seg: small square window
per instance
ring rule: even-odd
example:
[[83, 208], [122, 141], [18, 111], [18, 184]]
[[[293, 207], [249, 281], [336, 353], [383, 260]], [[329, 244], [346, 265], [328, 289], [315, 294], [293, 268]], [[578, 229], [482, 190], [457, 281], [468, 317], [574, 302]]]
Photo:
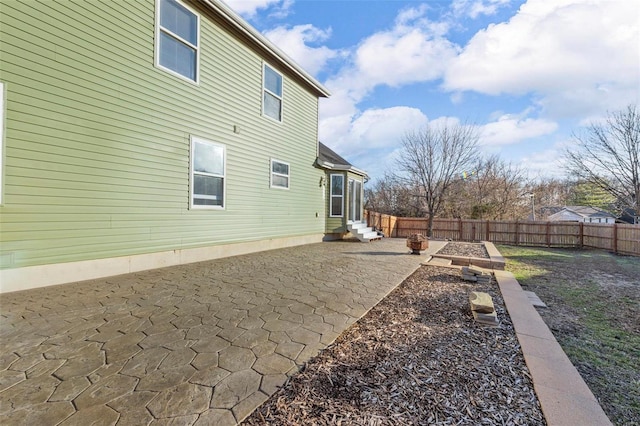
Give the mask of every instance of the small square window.
[[225, 146], [197, 138], [192, 136], [191, 141], [191, 185], [190, 206], [193, 208], [216, 208], [221, 209], [225, 207], [225, 186], [226, 182], [225, 171]]
[[287, 163], [272, 159], [271, 162], [271, 187], [273, 188], [288, 189], [290, 180], [289, 168], [289, 164]]
[[267, 116], [273, 119], [282, 122], [283, 97], [283, 76], [266, 64], [264, 64], [263, 71], [263, 115]]
[[199, 44], [199, 16], [177, 0], [158, 0], [158, 17], [156, 28], [156, 64], [162, 68], [194, 82], [198, 82]]

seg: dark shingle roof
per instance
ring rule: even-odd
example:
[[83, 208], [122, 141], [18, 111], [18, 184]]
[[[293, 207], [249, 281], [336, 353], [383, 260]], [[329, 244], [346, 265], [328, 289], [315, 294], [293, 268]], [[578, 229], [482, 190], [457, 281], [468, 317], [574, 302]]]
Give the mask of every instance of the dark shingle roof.
[[321, 142], [319, 142], [319, 155], [318, 157], [320, 161], [331, 163], [335, 165], [351, 166], [353, 165]]

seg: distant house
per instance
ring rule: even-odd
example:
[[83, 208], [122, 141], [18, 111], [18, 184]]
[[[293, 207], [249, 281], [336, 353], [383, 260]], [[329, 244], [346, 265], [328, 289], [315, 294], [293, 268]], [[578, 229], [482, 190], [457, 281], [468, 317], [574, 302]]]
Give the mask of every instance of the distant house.
[[0, 291], [11, 291], [113, 275], [257, 251], [322, 241], [326, 235], [347, 236], [347, 224], [362, 219], [362, 185], [366, 174], [318, 143], [318, 101], [330, 92], [219, 0], [54, 1], [2, 0], [0, 64]]
[[618, 218], [618, 222], [622, 223], [631, 224], [640, 224], [640, 216], [637, 215], [632, 209], [628, 208], [627, 208], [622, 211], [622, 213]]
[[603, 210], [587, 206], [566, 206], [556, 213], [547, 216], [549, 221], [575, 221], [589, 223], [594, 223], [611, 224], [615, 223], [616, 218], [611, 214]]

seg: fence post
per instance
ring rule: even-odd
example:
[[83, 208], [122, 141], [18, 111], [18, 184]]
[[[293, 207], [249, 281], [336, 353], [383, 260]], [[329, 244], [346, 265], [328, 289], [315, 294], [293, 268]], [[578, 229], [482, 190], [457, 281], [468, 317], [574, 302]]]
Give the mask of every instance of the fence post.
[[551, 246], [550, 241], [550, 223], [548, 220], [546, 223], [546, 241], [547, 247], [549, 247]]
[[615, 222], [612, 228], [613, 232], [613, 250], [614, 254], [618, 254], [617, 241], [618, 240], [617, 236], [618, 232], [617, 233], [618, 228], [616, 223]]
[[584, 240], [584, 222], [579, 222], [579, 234], [578, 238], [579, 244], [579, 248], [583, 248]]
[[514, 241], [516, 246], [519, 245], [519, 223], [517, 219], [515, 222], [515, 241]]
[[462, 220], [460, 217], [458, 220], [458, 241], [462, 241], [463, 239], [463, 229]]
[[486, 236], [485, 241], [489, 242], [490, 240], [490, 222], [488, 219], [486, 222]]
[[[387, 224], [386, 226], [382, 225], [385, 233], [387, 235], [390, 237], [392, 237], [391, 232], [391, 219], [390, 215], [387, 215], [386, 220], [387, 218]], [[384, 223], [382, 222], [383, 218], [381, 216], [381, 224]]]

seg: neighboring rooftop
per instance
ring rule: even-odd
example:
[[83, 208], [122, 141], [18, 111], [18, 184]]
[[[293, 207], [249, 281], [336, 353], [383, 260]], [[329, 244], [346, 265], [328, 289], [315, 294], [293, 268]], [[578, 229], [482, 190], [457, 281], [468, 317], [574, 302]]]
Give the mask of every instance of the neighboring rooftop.
[[605, 211], [594, 207], [588, 206], [565, 206], [563, 210], [569, 211], [581, 216], [595, 218], [600, 217], [602, 218], [607, 217], [611, 218], [614, 217], [611, 213]]

